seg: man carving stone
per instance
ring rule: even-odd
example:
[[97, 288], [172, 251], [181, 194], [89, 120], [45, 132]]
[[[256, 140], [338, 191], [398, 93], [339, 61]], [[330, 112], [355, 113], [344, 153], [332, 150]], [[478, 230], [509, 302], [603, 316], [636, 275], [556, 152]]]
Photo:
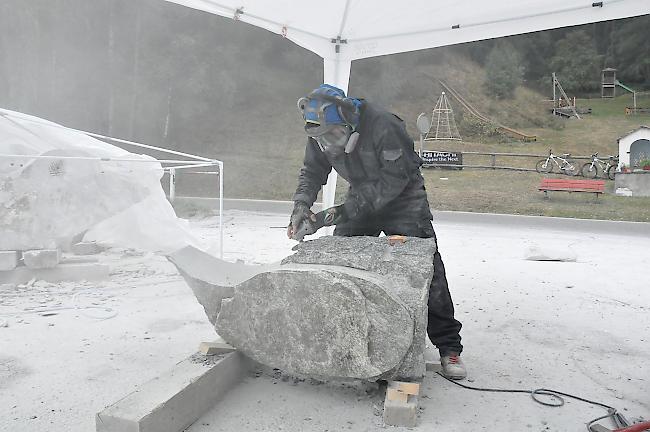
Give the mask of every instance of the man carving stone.
[[[435, 239], [432, 218], [420, 168], [422, 161], [414, 151], [413, 140], [408, 136], [403, 121], [398, 117], [364, 100], [348, 98], [341, 89], [324, 84], [297, 102], [305, 123], [305, 131], [308, 136], [303, 167], [300, 172], [297, 190], [293, 197], [295, 204], [287, 231], [288, 237], [299, 241], [323, 227], [336, 225], [334, 236], [378, 236], [383, 232], [387, 235], [399, 235]], [[440, 253], [436, 251], [434, 255], [434, 274], [429, 290], [427, 334], [439, 351], [444, 375], [460, 380], [466, 377], [466, 370], [459, 356], [463, 349], [460, 335], [461, 323], [454, 318], [454, 310]], [[348, 182], [350, 187], [344, 204], [313, 214], [310, 209], [333, 167]]]

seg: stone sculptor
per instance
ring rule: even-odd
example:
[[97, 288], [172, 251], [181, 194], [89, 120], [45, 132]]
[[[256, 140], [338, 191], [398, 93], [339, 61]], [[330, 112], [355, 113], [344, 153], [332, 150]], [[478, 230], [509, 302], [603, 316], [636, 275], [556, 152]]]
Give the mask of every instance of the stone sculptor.
[[[308, 137], [303, 166], [299, 175], [297, 188], [293, 197], [294, 207], [287, 230], [288, 237], [299, 241], [325, 226], [335, 226], [334, 236], [379, 236], [382, 232], [388, 236], [397, 235], [436, 239], [430, 208], [420, 168], [422, 161], [414, 150], [413, 140], [408, 135], [403, 121], [395, 115], [365, 100], [346, 97], [344, 90], [324, 84], [298, 101], [298, 107], [305, 124], [305, 132]], [[427, 333], [431, 341], [439, 349], [444, 375], [454, 379], [466, 378], [466, 369], [460, 357], [463, 348], [460, 335], [461, 323], [454, 318], [454, 309], [441, 256], [437, 248], [433, 257], [434, 274], [429, 289]], [[310, 210], [321, 188], [326, 182], [332, 167], [351, 185], [344, 203], [315, 214]]]

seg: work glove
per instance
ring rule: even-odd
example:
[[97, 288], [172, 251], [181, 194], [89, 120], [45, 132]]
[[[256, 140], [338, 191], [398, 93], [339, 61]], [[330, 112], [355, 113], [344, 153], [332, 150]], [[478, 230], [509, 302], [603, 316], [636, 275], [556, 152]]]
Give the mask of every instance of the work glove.
[[309, 235], [314, 233], [318, 230], [313, 226], [316, 219], [314, 214], [306, 203], [299, 201], [295, 201], [294, 208], [290, 218], [290, 222], [287, 228], [287, 234], [288, 238], [299, 241], [302, 241], [305, 235]]
[[304, 236], [314, 234], [322, 227], [335, 225], [347, 221], [348, 218], [343, 205], [332, 207], [315, 214], [313, 214], [305, 204], [300, 202], [296, 202], [289, 226], [287, 230], [287, 234], [289, 238], [299, 241], [303, 240]]

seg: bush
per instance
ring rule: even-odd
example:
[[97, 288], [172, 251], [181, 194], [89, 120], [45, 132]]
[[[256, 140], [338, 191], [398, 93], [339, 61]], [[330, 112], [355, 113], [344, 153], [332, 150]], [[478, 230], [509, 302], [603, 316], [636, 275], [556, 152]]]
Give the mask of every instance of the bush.
[[486, 77], [485, 86], [488, 93], [499, 98], [509, 98], [513, 96], [516, 88], [522, 83], [524, 72], [524, 67], [522, 66], [521, 57], [516, 49], [509, 42], [502, 42], [497, 43], [488, 56], [486, 64]]
[[485, 122], [470, 115], [466, 115], [462, 117], [459, 123], [459, 127], [461, 136], [468, 136], [487, 137], [492, 136], [496, 134], [494, 125]]

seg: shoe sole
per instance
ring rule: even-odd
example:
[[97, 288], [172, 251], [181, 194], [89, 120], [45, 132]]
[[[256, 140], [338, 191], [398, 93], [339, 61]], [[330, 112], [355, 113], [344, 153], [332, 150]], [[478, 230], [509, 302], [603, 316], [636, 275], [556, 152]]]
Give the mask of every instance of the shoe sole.
[[466, 378], [466, 376], [449, 376], [450, 379], [455, 380], [462, 380]]
[[442, 373], [444, 374], [442, 375], [450, 379], [455, 380], [462, 380], [466, 378], [466, 375], [450, 375]]

